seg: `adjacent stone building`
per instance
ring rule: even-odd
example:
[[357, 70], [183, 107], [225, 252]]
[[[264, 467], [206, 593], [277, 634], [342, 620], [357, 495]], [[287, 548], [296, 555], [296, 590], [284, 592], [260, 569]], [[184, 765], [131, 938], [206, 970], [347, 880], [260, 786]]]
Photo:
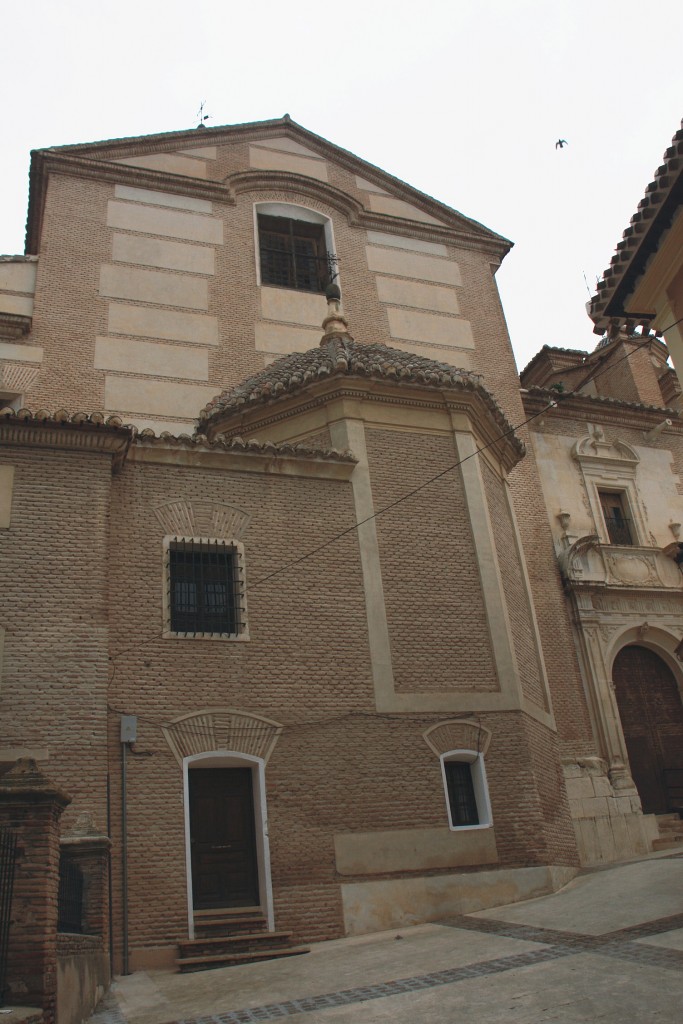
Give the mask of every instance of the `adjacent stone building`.
[[680, 379], [683, 378], [683, 121], [663, 154], [662, 162], [657, 169], [626, 229], [588, 307], [589, 314], [595, 325], [596, 333], [614, 337], [624, 328], [628, 331], [640, 323], [664, 336]]
[[[553, 543], [555, 501], [540, 427], [531, 444], [525, 403], [554, 423], [553, 393], [520, 390], [494, 274], [510, 245], [505, 239], [284, 118], [274, 121], [39, 151], [33, 155], [26, 255], [0, 261], [1, 388], [0, 541], [4, 586], [0, 756], [5, 766], [26, 755], [73, 798], [61, 821], [67, 841], [85, 816], [112, 840], [112, 933], [116, 969], [229, 962], [229, 957], [292, 953], [292, 944], [427, 920], [551, 890], [572, 877], [580, 864], [644, 853], [652, 837], [624, 762], [605, 743], [575, 632]], [[632, 432], [605, 456], [638, 466]], [[676, 564], [668, 559], [662, 601], [678, 598]], [[561, 407], [569, 436], [588, 434]], [[644, 411], [649, 430], [660, 415]]]
[[[522, 372], [524, 406], [531, 419], [532, 440], [575, 636], [599, 757], [566, 764], [568, 792], [583, 862], [593, 862], [612, 846], [618, 857], [627, 829], [640, 828], [658, 846], [681, 828], [674, 819], [683, 808], [683, 707], [680, 696], [683, 595], [681, 524], [683, 484], [683, 429], [679, 417], [680, 385], [667, 360], [667, 348], [655, 335], [622, 333], [604, 338], [593, 353], [544, 347]], [[615, 807], [623, 807], [623, 816], [614, 816]], [[555, 399], [555, 407], [547, 411], [548, 401]]]

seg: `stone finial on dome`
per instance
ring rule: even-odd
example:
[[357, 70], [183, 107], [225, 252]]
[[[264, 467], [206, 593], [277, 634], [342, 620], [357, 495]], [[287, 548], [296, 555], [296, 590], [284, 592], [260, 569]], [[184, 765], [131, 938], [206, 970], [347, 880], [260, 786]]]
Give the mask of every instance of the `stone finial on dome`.
[[328, 313], [322, 323], [324, 333], [320, 343], [321, 347], [334, 338], [342, 338], [350, 341], [354, 340], [348, 330], [348, 323], [341, 311], [341, 293], [339, 287], [333, 282], [326, 287], [325, 294], [327, 299]]

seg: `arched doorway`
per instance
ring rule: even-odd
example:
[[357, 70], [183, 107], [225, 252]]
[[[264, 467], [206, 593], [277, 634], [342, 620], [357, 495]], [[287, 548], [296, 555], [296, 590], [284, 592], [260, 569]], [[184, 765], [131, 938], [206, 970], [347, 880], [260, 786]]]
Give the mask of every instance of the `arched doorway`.
[[193, 907], [195, 911], [220, 908], [230, 909], [260, 906], [258, 861], [255, 824], [252, 768], [240, 766], [215, 766], [200, 760], [191, 766], [189, 773], [189, 811]]
[[185, 796], [185, 827], [189, 939], [195, 939], [197, 917], [220, 916], [246, 912], [257, 913], [265, 919], [268, 931], [274, 931], [274, 918], [268, 834], [264, 760], [253, 755], [218, 750], [185, 757], [183, 761]]
[[633, 779], [640, 795], [644, 813], [662, 814], [667, 812], [683, 810], [683, 706], [676, 679], [667, 664], [653, 650], [637, 645], [628, 645], [618, 652], [613, 665], [613, 683]]

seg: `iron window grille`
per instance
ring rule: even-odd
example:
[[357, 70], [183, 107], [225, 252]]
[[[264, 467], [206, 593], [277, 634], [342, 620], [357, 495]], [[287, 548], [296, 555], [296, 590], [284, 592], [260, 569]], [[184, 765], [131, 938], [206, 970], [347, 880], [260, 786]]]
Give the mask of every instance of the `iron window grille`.
[[244, 632], [246, 618], [244, 576], [241, 553], [236, 544], [219, 540], [205, 541], [177, 538], [170, 542], [168, 549], [168, 606], [171, 632], [188, 636], [202, 635], [237, 636]]
[[258, 221], [260, 259], [262, 284], [314, 292], [323, 292], [330, 279], [330, 262], [326, 248], [324, 225], [310, 222], [259, 214]]
[[634, 546], [634, 537], [632, 529], [632, 519], [626, 515], [626, 508], [624, 498], [621, 493], [612, 493], [599, 491], [599, 498], [609, 540], [611, 544], [626, 546]]
[[480, 823], [471, 764], [463, 761], [445, 761], [444, 765], [450, 812], [452, 826], [457, 827], [479, 825]]

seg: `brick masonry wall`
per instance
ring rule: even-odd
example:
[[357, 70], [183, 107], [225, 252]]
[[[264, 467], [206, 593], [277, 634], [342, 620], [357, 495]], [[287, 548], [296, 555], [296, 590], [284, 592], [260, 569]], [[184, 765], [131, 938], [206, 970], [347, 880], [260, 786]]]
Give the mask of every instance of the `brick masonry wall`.
[[7, 1002], [14, 1005], [41, 1006], [46, 1024], [54, 1024], [57, 995], [57, 939], [60, 817], [69, 800], [68, 796], [38, 770], [35, 761], [22, 758], [0, 778], [0, 826], [13, 832], [16, 838], [16, 853], [10, 924], [6, 966]]
[[[121, 818], [119, 713], [138, 715], [138, 739], [128, 758], [128, 813], [130, 940], [132, 950], [169, 946], [187, 934], [187, 918], [182, 773], [160, 729], [177, 715], [210, 707], [232, 707], [273, 718], [285, 727], [266, 771], [276, 923], [307, 940], [341, 934], [339, 883], [334, 857], [335, 833], [446, 826], [447, 815], [439, 762], [421, 738], [425, 728], [449, 715], [379, 715], [375, 714], [359, 553], [354, 533], [261, 585], [258, 581], [356, 521], [349, 483], [130, 462], [113, 479], [102, 455], [14, 451], [9, 453], [18, 470], [13, 525], [3, 536], [8, 574], [16, 584], [6, 664], [7, 738], [36, 745], [49, 740], [51, 774], [67, 781], [75, 796], [70, 816], [89, 812], [97, 823], [106, 819], [106, 776], [110, 777], [114, 858], [114, 930], [119, 954], [121, 941]], [[230, 502], [251, 516], [244, 538], [251, 640], [245, 642], [162, 639], [163, 531], [153, 507], [178, 497]], [[539, 794], [538, 762], [551, 771], [553, 750], [525, 730], [522, 714], [481, 716], [494, 735], [486, 761], [501, 865], [547, 864], [550, 850]], [[428, 494], [432, 534], [422, 554], [434, 580], [434, 552], [449, 552], [458, 490], [446, 487], [440, 504]], [[441, 646], [430, 667], [431, 677], [448, 679], [453, 649]], [[387, 549], [395, 546], [410, 519], [405, 516], [383, 536]], [[417, 465], [423, 445], [409, 446], [398, 450], [404, 465]], [[22, 683], [28, 677], [41, 689], [38, 716], [34, 696]], [[449, 453], [436, 444], [429, 455], [438, 468]], [[47, 646], [43, 619], [62, 632]], [[43, 588], [28, 583], [47, 566]], [[108, 629], [111, 637], [108, 673], [104, 650]], [[105, 715], [108, 719], [108, 751], [102, 738]], [[77, 637], [78, 643], [65, 662], [63, 652]], [[463, 563], [467, 548], [450, 556]], [[425, 520], [423, 505], [412, 522]], [[395, 585], [389, 572], [388, 594]]]
[[647, 346], [638, 349], [636, 344], [627, 342], [616, 345], [604, 365], [597, 367], [594, 386], [597, 394], [623, 401], [659, 406], [665, 405], [657, 377], [662, 368], [659, 362], [655, 365]]
[[[530, 440], [526, 435], [527, 456], [511, 475], [512, 492], [534, 603], [561, 752], [579, 753], [588, 756], [597, 753], [577, 660], [568, 607], [565, 601], [558, 567], [548, 523], [548, 513], [544, 502]], [[526, 431], [519, 431], [523, 438]]]
[[574, 837], [572, 833], [570, 811], [560, 759], [557, 736], [532, 718], [525, 716], [525, 728], [529, 745], [530, 767], [534, 775], [535, 787], [539, 797], [548, 862], [552, 863], [571, 864], [578, 863]]
[[[98, 823], [104, 806], [103, 722], [107, 707], [114, 838], [118, 846], [120, 825], [118, 713], [138, 714], [140, 737], [129, 759], [131, 942], [140, 947], [171, 943], [187, 931], [181, 773], [159, 730], [172, 717], [208, 706], [234, 706], [274, 718], [286, 726], [268, 767], [273, 872], [278, 923], [307, 938], [339, 934], [340, 910], [332, 842], [334, 831], [445, 825], [445, 804], [438, 763], [418, 734], [444, 715], [375, 717], [362, 582], [355, 534], [262, 585], [263, 577], [356, 521], [349, 485], [231, 473], [229, 480], [219, 471], [129, 464], [114, 482], [107, 592], [101, 588], [107, 518], [97, 481], [95, 504], [72, 500], [89, 486], [89, 462], [81, 479], [57, 477], [63, 516], [52, 526], [52, 507], [41, 513], [36, 492], [27, 513], [45, 524], [37, 532], [45, 546], [52, 527], [78, 575], [68, 581], [73, 605], [96, 617], [108, 604], [111, 624], [109, 691], [104, 693], [106, 661], [99, 634], [80, 672], [72, 707], [68, 687], [48, 685], [55, 648], [34, 644], [29, 624], [33, 611], [19, 586], [13, 594], [16, 617], [24, 604], [26, 649], [10, 642], [12, 695], [19, 695], [17, 722], [33, 743], [51, 734], [57, 773], [77, 785], [74, 811], [95, 802]], [[475, 560], [458, 475], [453, 472], [398, 515], [377, 520], [398, 689], [496, 689]], [[105, 226], [106, 202], [115, 192], [112, 184], [52, 178], [41, 251], [32, 344], [45, 346], [47, 360], [26, 404], [91, 408], [102, 406], [104, 373], [93, 369], [94, 338], [106, 332], [106, 301], [98, 296], [99, 266], [111, 260], [111, 230]], [[250, 636], [248, 643], [161, 639], [162, 532], [152, 506], [178, 496], [228, 501], [253, 515], [245, 539]], [[261, 316], [255, 274], [253, 201], [296, 201], [333, 218], [346, 311], [356, 340], [391, 343], [387, 315], [366, 262], [366, 234], [331, 207], [305, 193], [260, 191], [238, 195], [235, 206], [213, 203], [230, 243], [216, 249], [216, 276], [210, 285], [210, 313], [218, 317], [221, 344], [210, 350], [209, 383], [218, 391], [261, 369], [264, 359], [253, 347], [254, 323]], [[594, 750], [532, 451], [511, 476], [551, 682], [561, 742]], [[538, 775], [557, 756], [545, 733], [526, 729], [521, 714], [483, 716], [495, 733], [487, 763], [501, 864], [546, 863], [552, 847], [568, 857], [543, 814]], [[450, 247], [462, 273], [461, 311], [472, 324], [475, 346], [470, 358], [514, 424], [524, 420], [516, 372], [488, 254]], [[375, 503], [380, 507], [455, 460], [450, 441], [368, 432]], [[240, 144], [211, 165], [216, 176], [247, 166], [246, 145]], [[38, 678], [43, 719], [37, 718], [22, 679]], [[115, 930], [120, 943], [120, 859], [115, 847]], [[357, 193], [349, 171], [331, 166], [332, 183]], [[63, 613], [49, 583], [39, 602], [52, 598], [51, 622]], [[75, 740], [67, 728], [70, 716], [82, 722]]]
[[107, 538], [109, 518], [110, 460], [106, 455], [23, 449], [3, 445], [0, 461], [15, 466], [11, 526], [0, 532], [0, 551], [5, 597], [1, 621], [6, 631], [0, 695], [0, 746], [48, 747], [49, 757], [44, 769], [76, 799], [65, 813], [63, 825], [68, 829], [78, 810], [90, 812], [101, 830], [106, 827], [105, 801], [107, 769], [106, 748], [106, 690], [108, 677]]
[[[86, 182], [61, 176], [51, 179], [41, 254], [32, 343], [46, 346], [46, 363], [38, 381], [27, 397], [28, 404], [102, 406], [103, 372], [91, 369], [95, 335], [105, 333], [106, 302], [97, 295], [99, 265], [111, 261], [111, 229], [105, 225], [107, 199], [113, 197], [115, 187], [107, 183]], [[262, 316], [256, 284], [253, 202], [280, 201], [300, 203], [333, 218], [345, 307], [354, 336], [361, 342], [391, 341], [385, 304], [379, 302], [374, 277], [367, 264], [365, 231], [350, 224], [342, 213], [305, 192], [261, 190], [237, 194], [235, 205], [213, 202], [213, 216], [223, 219], [226, 245], [216, 247], [216, 274], [210, 283], [209, 313], [218, 317], [220, 344], [209, 351], [209, 383], [218, 391], [261, 369], [264, 357], [253, 349], [254, 323]], [[572, 742], [585, 738], [587, 754], [592, 748], [577, 667], [571, 647], [571, 636], [556, 571], [532, 452], [514, 472], [511, 481], [525, 548], [530, 556], [530, 575], [549, 674], [556, 697], [559, 729]], [[462, 316], [471, 322], [475, 347], [468, 356], [514, 424], [524, 420], [515, 368], [489, 254], [449, 245], [449, 257], [458, 263], [463, 283], [458, 293]], [[208, 174], [219, 181], [233, 171], [248, 167], [248, 142], [219, 147], [217, 161], [207, 161]], [[359, 199], [363, 199], [351, 172], [328, 160], [329, 182]], [[451, 361], [459, 363], [457, 351]]]
[[491, 258], [474, 251], [458, 251], [458, 259], [463, 279], [461, 311], [472, 323], [476, 347], [473, 356], [473, 368], [483, 375], [483, 383], [494, 395], [527, 447], [527, 455], [510, 473], [509, 482], [527, 567], [558, 732], [560, 750], [580, 751], [588, 756], [596, 752], [574, 646], [570, 618], [566, 607], [548, 523], [548, 514], [544, 500], [528, 427], [520, 425], [528, 418], [521, 401], [519, 381], [495, 278]]
[[[459, 470], [452, 471], [375, 520], [379, 544], [396, 687], [398, 692], [498, 691], [499, 685], [491, 651], [490, 638], [471, 528]], [[393, 431], [368, 429], [366, 435], [375, 510], [383, 509], [424, 481], [458, 462], [452, 439]]]
[[[114, 184], [58, 176], [50, 179], [38, 270], [32, 332], [26, 341], [44, 348], [45, 354], [40, 374], [27, 393], [25, 403], [29, 408], [66, 406], [70, 409], [103, 409], [105, 372], [94, 368], [95, 338], [108, 335], [108, 299], [99, 295], [100, 266], [112, 263], [112, 235], [132, 233], [106, 226], [108, 200], [114, 199]], [[260, 294], [256, 284], [256, 261], [253, 211], [255, 202], [286, 202], [302, 205], [329, 217], [334, 223], [335, 239], [343, 268], [344, 299], [360, 341], [390, 341], [386, 307], [379, 301], [373, 275], [367, 268], [366, 231], [350, 225], [334, 208], [304, 193], [260, 190], [239, 195], [235, 205], [213, 201], [212, 216], [223, 221], [226, 244], [215, 247], [215, 274], [209, 280], [209, 313], [217, 317], [220, 345], [209, 347], [209, 383], [217, 393], [264, 369], [264, 356], [254, 346], [254, 324], [261, 319]], [[151, 309], [167, 308], [156, 303], [125, 299], [126, 304]], [[168, 237], [145, 232], [145, 238], [167, 242]], [[163, 344], [187, 347], [187, 343], [164, 340]], [[147, 379], [143, 374], [127, 371], [128, 377]]]
[[512, 632], [516, 658], [523, 694], [538, 707], [548, 711], [548, 703], [539, 669], [537, 648], [529, 606], [529, 599], [522, 569], [519, 562], [513, 524], [507, 502], [503, 482], [482, 458], [481, 465], [489, 511], [501, 573], [504, 595]]
[[103, 940], [101, 936], [86, 935], [67, 933], [59, 933], [57, 936], [57, 949], [59, 957], [64, 957], [76, 955], [88, 954], [102, 951], [103, 947]]
[[39, 375], [25, 397], [25, 405], [32, 409], [47, 408], [52, 411], [63, 406], [73, 412], [81, 410], [89, 412], [104, 408], [104, 372], [94, 368], [95, 337], [107, 333], [107, 301], [99, 296], [100, 266], [111, 258], [110, 230], [106, 226], [107, 200], [113, 196], [113, 185], [54, 175], [49, 181], [37, 275], [32, 330], [26, 342], [43, 348], [44, 356]]
[[[112, 533], [111, 603], [118, 612], [112, 640], [116, 670], [110, 702], [113, 708], [139, 716], [139, 739], [129, 761], [129, 849], [131, 942], [138, 945], [170, 943], [187, 932], [182, 773], [160, 733], [160, 725], [180, 714], [208, 707], [233, 707], [275, 719], [290, 728], [295, 722], [304, 737], [318, 719], [339, 719], [355, 711], [370, 713], [374, 706], [363, 593], [356, 539], [353, 533], [312, 558], [260, 585], [259, 581], [356, 521], [349, 484], [235, 473], [228, 478], [213, 470], [187, 470], [180, 480], [177, 467], [128, 465], [116, 481]], [[180, 495], [189, 500], [206, 499], [232, 503], [252, 517], [244, 536], [250, 641], [244, 642], [160, 639], [163, 576], [162, 529], [152, 507]], [[333, 843], [328, 829], [323, 831], [326, 858], [322, 858], [315, 823], [321, 809], [310, 817], [305, 856], [297, 854], [303, 814], [295, 809], [306, 761], [316, 756], [328, 762], [327, 752], [312, 753], [310, 735], [295, 752], [280, 788], [289, 825], [278, 847], [277, 800], [269, 808], [274, 874], [286, 872], [291, 861], [299, 863], [297, 884], [319, 889], [317, 861], [327, 862]], [[120, 759], [117, 722], [111, 720], [111, 761]], [[113, 784], [114, 827], [117, 831], [120, 800], [117, 781]], [[115, 906], [119, 906], [118, 857], [115, 861]], [[330, 920], [320, 920], [320, 934], [330, 934]], [[339, 934], [338, 910], [332, 930]]]
[[[342, 932], [339, 884], [355, 878], [335, 872], [334, 835], [398, 829], [446, 827], [448, 818], [439, 762], [420, 734], [439, 717], [346, 713], [303, 722], [281, 707], [278, 718], [286, 725], [266, 769], [271, 864], [277, 929], [292, 930], [298, 939], [309, 941], [338, 937]], [[128, 818], [130, 942], [134, 949], [174, 943], [187, 929], [184, 827], [181, 768], [165, 751], [158, 724], [140, 720], [136, 752], [129, 757]], [[530, 763], [531, 747], [521, 715], [481, 716], [482, 724], [494, 732], [486, 764], [500, 866], [527, 866], [549, 863], [575, 863], [571, 826], [563, 849], [551, 850], [537, 790], [536, 768], [553, 772], [552, 749], [546, 749], [533, 768]], [[120, 934], [120, 892], [116, 874], [115, 933]], [[116, 832], [119, 795], [116, 787], [113, 794]], [[380, 870], [373, 878], [404, 877], [405, 873], [382, 874]], [[236, 703], [239, 696], [228, 689], [223, 698]], [[448, 873], [443, 869], [418, 874]]]
[[[129, 464], [115, 480], [112, 518], [111, 593], [115, 669], [109, 708], [138, 715], [138, 741], [128, 760], [129, 877], [131, 944], [136, 949], [172, 943], [187, 932], [182, 773], [161, 735], [160, 726], [177, 715], [206, 707], [229, 706], [271, 717], [286, 726], [269, 762], [266, 775], [274, 896], [278, 928], [291, 929], [302, 939], [328, 938], [341, 933], [341, 912], [333, 842], [335, 833], [445, 826], [447, 817], [439, 763], [422, 739], [421, 732], [444, 715], [377, 715], [374, 710], [358, 554], [354, 535], [261, 587], [253, 585], [264, 575], [321, 542], [321, 523], [331, 534], [351, 523], [354, 514], [348, 484], [232, 474], [228, 481], [215, 471], [186, 470], [179, 479], [177, 468]], [[244, 537], [251, 640], [247, 643], [161, 639], [162, 531], [151, 506], [179, 495], [230, 501], [253, 516]], [[490, 716], [495, 740], [487, 763], [501, 864], [546, 863], [544, 828], [521, 715]], [[113, 712], [110, 721], [113, 824], [116, 847], [120, 818], [118, 719]], [[433, 653], [430, 675], [447, 674], [453, 651]], [[120, 935], [120, 864], [115, 854], [115, 933]], [[445, 513], [440, 523], [438, 550], [454, 530]]]

